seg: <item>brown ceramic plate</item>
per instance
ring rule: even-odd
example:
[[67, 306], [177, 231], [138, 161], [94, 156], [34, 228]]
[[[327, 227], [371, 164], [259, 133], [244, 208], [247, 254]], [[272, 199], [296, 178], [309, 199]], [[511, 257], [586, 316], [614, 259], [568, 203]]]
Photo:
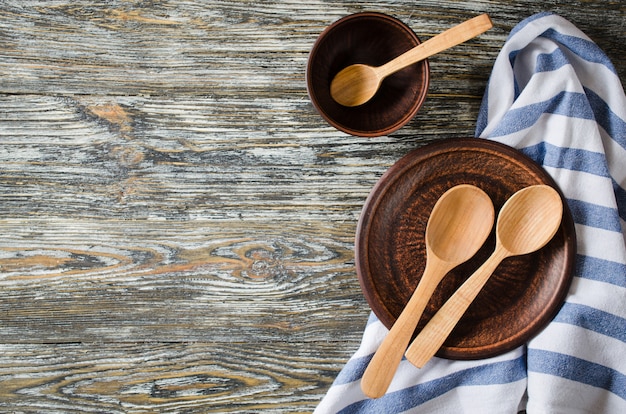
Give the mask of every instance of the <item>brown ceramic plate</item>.
[[[418, 283], [425, 267], [426, 256], [424, 238], [426, 225], [434, 204], [447, 189], [460, 184], [472, 184], [484, 190], [492, 199], [497, 213], [508, 198], [519, 189], [536, 184], [547, 184], [560, 191], [553, 180], [542, 168], [520, 152], [506, 145], [478, 138], [451, 139], [417, 149], [401, 159], [388, 170], [375, 186], [367, 200], [359, 221], [356, 240], [356, 268], [363, 292], [373, 311], [386, 327], [390, 328], [405, 306]], [[575, 251], [575, 231], [571, 216], [564, 199], [564, 215], [559, 231], [549, 244], [535, 253], [506, 259], [502, 262], [440, 350], [438, 356], [453, 359], [477, 359], [495, 356], [524, 344], [552, 319], [562, 304], [571, 282]], [[495, 231], [470, 261], [454, 269], [444, 278], [431, 299], [417, 328], [416, 334], [447, 299], [492, 252], [495, 244]]]

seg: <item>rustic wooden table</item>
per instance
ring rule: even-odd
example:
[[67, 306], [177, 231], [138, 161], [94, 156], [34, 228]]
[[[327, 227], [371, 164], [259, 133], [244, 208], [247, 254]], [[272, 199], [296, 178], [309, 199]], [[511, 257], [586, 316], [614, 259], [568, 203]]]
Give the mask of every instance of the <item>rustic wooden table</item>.
[[[439, 139], [472, 135], [481, 97], [494, 60], [513, 25], [537, 11], [552, 10], [571, 20], [611, 56], [622, 79], [626, 79], [624, 58], [626, 7], [623, 1], [436, 1], [159, 1], [6, 1], [0, 4], [0, 412], [96, 412], [119, 413], [185, 412], [311, 412], [358, 344], [370, 309], [362, 297], [354, 267], [353, 240], [360, 210], [372, 186], [388, 167], [410, 150]], [[489, 33], [431, 58], [431, 85], [426, 103], [414, 121], [390, 136], [374, 139], [350, 137], [329, 127], [314, 110], [307, 97], [304, 76], [308, 52], [322, 29], [342, 16], [364, 10], [388, 12], [410, 25], [423, 40], [478, 13], [488, 12], [496, 25]]]

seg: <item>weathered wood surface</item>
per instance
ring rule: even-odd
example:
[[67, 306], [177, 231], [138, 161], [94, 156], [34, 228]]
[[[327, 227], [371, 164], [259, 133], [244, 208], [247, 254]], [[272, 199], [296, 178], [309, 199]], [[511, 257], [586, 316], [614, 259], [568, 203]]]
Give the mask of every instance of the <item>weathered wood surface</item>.
[[[13, 1], [0, 3], [0, 345], [0, 412], [311, 412], [349, 356], [356, 349], [369, 311], [354, 272], [353, 239], [359, 212], [373, 184], [390, 165], [413, 148], [446, 137], [472, 135], [481, 96], [495, 57], [513, 25], [535, 12], [552, 9], [577, 24], [613, 58], [622, 79], [626, 78], [623, 53], [625, 10], [624, 2], [586, 1], [568, 3], [521, 1], [380, 1], [376, 2], [130, 1]], [[404, 20], [424, 39], [478, 13], [489, 12], [496, 27], [478, 38], [431, 58], [432, 83], [425, 106], [411, 123], [388, 138], [369, 139], [350, 137], [331, 129], [314, 111], [307, 98], [304, 77], [307, 54], [323, 27], [344, 15], [363, 10], [381, 10]]]

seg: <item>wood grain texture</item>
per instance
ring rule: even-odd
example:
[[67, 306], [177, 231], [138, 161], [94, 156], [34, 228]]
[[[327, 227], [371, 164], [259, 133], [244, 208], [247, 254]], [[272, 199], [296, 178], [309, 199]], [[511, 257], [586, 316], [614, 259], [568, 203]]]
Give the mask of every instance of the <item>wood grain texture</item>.
[[[552, 9], [574, 22], [602, 47], [612, 59], [622, 80], [626, 78], [623, 56], [625, 7], [622, 2], [582, 1], [568, 3], [529, 1], [318, 1], [123, 1], [11, 0], [0, 3], [0, 338], [0, 412], [311, 412], [359, 342], [369, 311], [355, 275], [353, 243], [357, 219], [371, 187], [391, 164], [414, 148], [447, 137], [472, 136], [480, 100], [494, 60], [513, 25], [535, 12]], [[386, 12], [406, 22], [423, 40], [479, 13], [489, 13], [496, 26], [486, 34], [431, 58], [431, 84], [425, 105], [409, 124], [390, 136], [373, 139], [350, 137], [328, 126], [313, 109], [305, 89], [305, 67], [310, 48], [324, 27], [347, 14], [365, 10]]]
[[275, 344], [253, 343], [230, 345], [155, 342], [136, 344], [132, 343], [98, 344], [0, 345], [0, 376], [3, 386], [0, 390], [0, 411], [21, 413], [49, 412], [78, 413], [90, 412], [127, 413], [219, 412], [225, 413], [276, 412], [305, 413], [318, 401], [320, 387], [328, 386], [326, 377], [331, 376], [335, 366], [342, 363], [349, 355], [338, 350], [336, 344], [318, 343], [318, 356], [312, 355], [303, 343]]

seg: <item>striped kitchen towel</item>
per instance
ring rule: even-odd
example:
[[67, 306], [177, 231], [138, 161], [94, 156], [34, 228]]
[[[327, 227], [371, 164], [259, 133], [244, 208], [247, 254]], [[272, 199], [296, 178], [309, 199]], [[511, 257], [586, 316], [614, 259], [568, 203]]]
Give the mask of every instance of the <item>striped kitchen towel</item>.
[[493, 413], [514, 414], [525, 409], [528, 413], [599, 414], [626, 414], [626, 98], [616, 70], [602, 50], [570, 22], [555, 14], [541, 13], [524, 20], [513, 29], [496, 60], [478, 117], [476, 133], [478, 137], [498, 141], [519, 149], [544, 167], [560, 186], [574, 218], [577, 238], [577, 252], [574, 279], [564, 305], [552, 322], [525, 346], [493, 358], [477, 361], [456, 361], [434, 358], [419, 370], [403, 359], [386, 396], [375, 400], [366, 398], [360, 390], [360, 380], [368, 362], [388, 331], [372, 313], [366, 327], [360, 347], [342, 370], [317, 408], [315, 413]]

